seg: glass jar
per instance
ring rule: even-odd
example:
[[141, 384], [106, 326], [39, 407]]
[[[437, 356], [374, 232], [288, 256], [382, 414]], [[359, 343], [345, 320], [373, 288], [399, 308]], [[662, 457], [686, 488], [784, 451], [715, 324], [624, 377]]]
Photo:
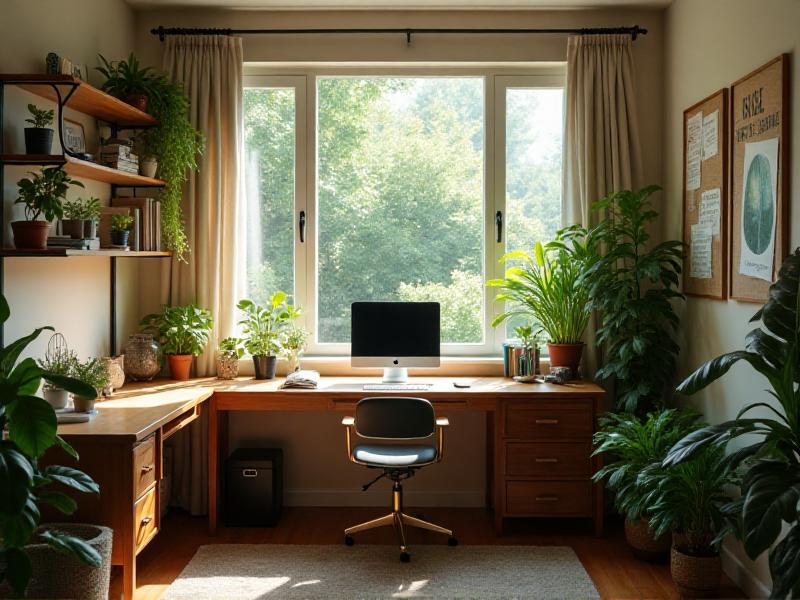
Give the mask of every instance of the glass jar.
[[126, 376], [136, 381], [149, 381], [160, 372], [162, 355], [160, 345], [156, 342], [151, 334], [135, 334], [130, 336], [124, 350], [124, 370]]

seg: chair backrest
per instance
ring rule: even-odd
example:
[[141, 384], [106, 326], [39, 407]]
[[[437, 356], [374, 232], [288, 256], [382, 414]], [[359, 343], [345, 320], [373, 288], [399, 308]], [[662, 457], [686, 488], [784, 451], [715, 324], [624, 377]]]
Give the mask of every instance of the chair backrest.
[[427, 400], [421, 398], [407, 397], [367, 397], [359, 401], [356, 407], [355, 422], [356, 431], [360, 436], [368, 438], [393, 439], [412, 439], [429, 437], [435, 432], [435, 414], [432, 404]]

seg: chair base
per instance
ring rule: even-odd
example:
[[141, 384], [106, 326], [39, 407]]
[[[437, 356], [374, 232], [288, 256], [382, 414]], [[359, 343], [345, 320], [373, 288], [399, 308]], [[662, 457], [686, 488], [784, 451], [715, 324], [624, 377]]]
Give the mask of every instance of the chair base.
[[406, 542], [405, 527], [413, 527], [447, 535], [449, 545], [453, 546], [457, 545], [457, 540], [453, 535], [453, 531], [430, 522], [405, 514], [402, 509], [402, 486], [395, 479], [392, 491], [392, 512], [386, 515], [345, 529], [345, 543], [352, 546], [354, 542], [352, 535], [360, 532], [385, 526], [393, 526], [397, 535], [401, 561], [406, 562], [410, 559]]

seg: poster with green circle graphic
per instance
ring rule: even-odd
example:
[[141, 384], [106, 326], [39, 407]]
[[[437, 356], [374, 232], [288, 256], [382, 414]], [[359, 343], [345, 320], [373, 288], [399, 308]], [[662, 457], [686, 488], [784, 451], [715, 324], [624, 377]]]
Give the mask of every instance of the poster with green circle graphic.
[[741, 207], [741, 246], [740, 273], [746, 275], [771, 281], [774, 258], [777, 206], [777, 175], [778, 138], [745, 144]]

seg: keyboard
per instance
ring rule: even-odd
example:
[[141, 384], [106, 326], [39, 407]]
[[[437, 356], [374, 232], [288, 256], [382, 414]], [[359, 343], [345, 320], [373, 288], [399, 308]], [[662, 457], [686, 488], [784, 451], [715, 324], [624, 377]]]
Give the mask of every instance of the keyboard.
[[432, 384], [364, 384], [362, 388], [366, 391], [423, 391], [431, 389]]

